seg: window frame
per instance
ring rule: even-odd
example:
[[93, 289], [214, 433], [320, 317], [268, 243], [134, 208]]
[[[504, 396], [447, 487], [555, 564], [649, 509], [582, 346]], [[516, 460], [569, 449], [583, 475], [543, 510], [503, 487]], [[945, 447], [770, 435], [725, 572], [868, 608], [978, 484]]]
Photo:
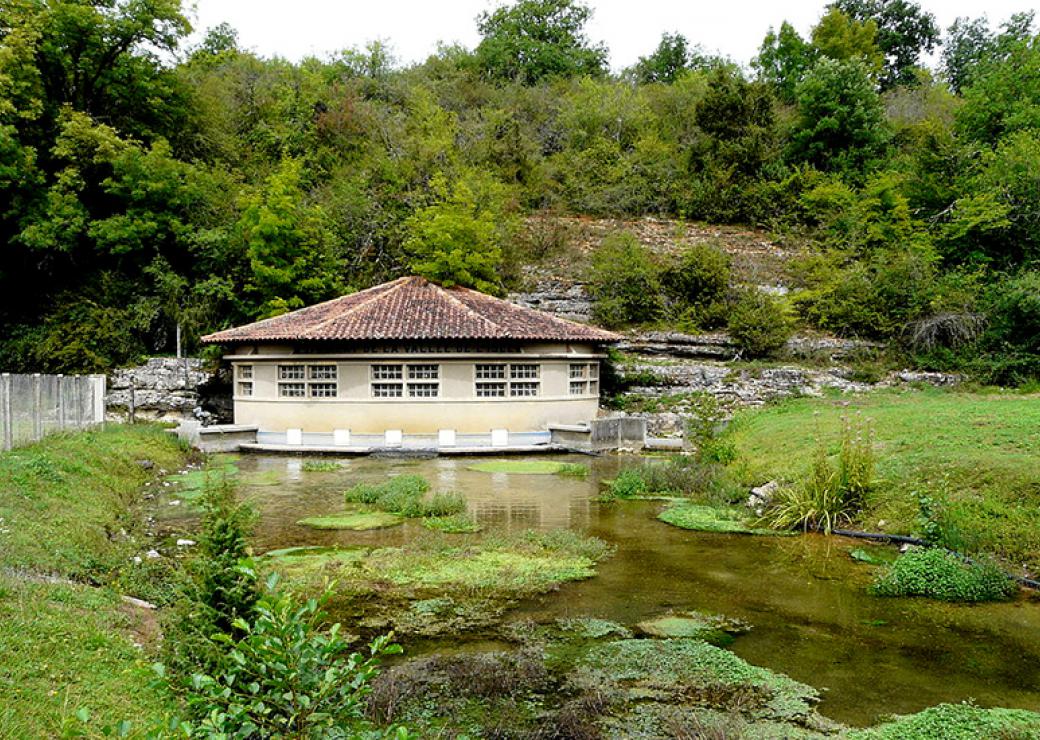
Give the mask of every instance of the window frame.
[[[377, 399], [421, 399], [440, 398], [442, 371], [440, 363], [422, 362], [402, 362], [389, 362], [369, 363], [369, 397]], [[397, 389], [395, 393], [388, 392], [392, 389]]]

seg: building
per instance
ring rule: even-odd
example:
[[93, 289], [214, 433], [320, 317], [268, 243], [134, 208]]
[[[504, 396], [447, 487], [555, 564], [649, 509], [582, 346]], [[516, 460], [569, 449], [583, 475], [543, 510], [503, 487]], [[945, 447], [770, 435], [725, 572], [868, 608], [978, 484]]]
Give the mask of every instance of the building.
[[451, 445], [456, 435], [482, 435], [545, 432], [551, 424], [570, 425], [588, 422], [597, 416], [600, 383], [600, 364], [606, 346], [620, 339], [613, 333], [558, 318], [461, 287], [444, 288], [419, 277], [405, 277], [366, 290], [255, 323], [210, 334], [202, 342], [224, 346], [233, 370], [235, 424], [258, 426], [261, 435], [283, 434], [290, 444], [309, 434], [309, 443], [350, 444], [360, 436], [374, 435], [391, 443], [412, 435], [436, 435], [442, 445]]

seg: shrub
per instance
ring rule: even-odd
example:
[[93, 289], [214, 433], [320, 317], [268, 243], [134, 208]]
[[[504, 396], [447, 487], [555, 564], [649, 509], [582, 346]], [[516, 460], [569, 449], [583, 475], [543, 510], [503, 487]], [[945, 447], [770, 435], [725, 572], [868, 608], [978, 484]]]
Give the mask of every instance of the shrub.
[[609, 236], [593, 254], [590, 276], [590, 290], [595, 303], [592, 310], [597, 321], [605, 326], [616, 327], [627, 324], [652, 322], [660, 318], [663, 308], [661, 278], [661, 271], [648, 250], [630, 233], [620, 233]]
[[221, 662], [221, 647], [213, 641], [213, 636], [220, 633], [236, 634], [235, 623], [244, 618], [250, 618], [260, 595], [255, 567], [249, 559], [247, 540], [254, 514], [251, 508], [237, 502], [234, 485], [224, 478], [218, 484], [207, 481], [200, 499], [203, 515], [201, 532], [196, 556], [189, 562], [182, 592], [164, 618], [163, 661], [179, 679], [185, 679], [197, 670], [211, 670]]
[[809, 473], [800, 484], [783, 488], [777, 494], [768, 517], [773, 527], [785, 529], [800, 527], [805, 529], [819, 528], [828, 533], [837, 526], [850, 520], [862, 506], [866, 494], [872, 486], [875, 466], [872, 435], [868, 429], [858, 428], [846, 417], [843, 421], [842, 437], [837, 465], [832, 463], [823, 444], [818, 444]]
[[993, 562], [966, 562], [956, 555], [943, 549], [910, 549], [880, 574], [872, 588], [874, 593], [881, 596], [921, 596], [951, 602], [973, 602], [1010, 599], [1017, 591], [1017, 585]]
[[691, 417], [687, 422], [684, 430], [687, 438], [695, 446], [695, 460], [700, 463], [713, 463], [728, 464], [736, 458], [736, 449], [732, 441], [726, 437], [723, 426], [725, 421], [725, 412], [715, 397], [705, 392], [692, 397]]
[[198, 730], [207, 737], [317, 737], [332, 734], [350, 736], [346, 729], [365, 729], [364, 704], [371, 680], [376, 676], [379, 656], [401, 652], [399, 646], [389, 644], [390, 636], [379, 637], [370, 644], [367, 655], [347, 652], [349, 644], [341, 635], [338, 622], [327, 630], [321, 628], [324, 617], [319, 606], [332, 593], [327, 591], [322, 600], [310, 599], [300, 605], [289, 593], [277, 590], [277, 579], [272, 577], [262, 598], [256, 603], [253, 619], [235, 619], [237, 638], [224, 633], [217, 638], [227, 647], [227, 660], [217, 672], [195, 674], [187, 704], [199, 721]]
[[984, 333], [983, 340], [988, 355], [979, 366], [980, 375], [988, 382], [1015, 385], [1040, 377], [1040, 288], [1040, 271], [1023, 272], [1022, 274], [994, 288], [987, 300], [988, 330]]
[[466, 508], [466, 503], [463, 496], [454, 492], [436, 493], [429, 500], [422, 503], [424, 517], [442, 517], [454, 515], [465, 512]]
[[783, 347], [792, 333], [793, 327], [781, 303], [775, 298], [760, 291], [752, 289], [744, 291], [730, 312], [728, 323], [729, 333], [743, 353], [753, 357], [767, 356]]
[[607, 492], [610, 499], [618, 498], [623, 499], [628, 499], [647, 494], [649, 489], [640, 468], [629, 468], [621, 471], [611, 483]]
[[721, 249], [709, 244], [693, 244], [683, 252], [676, 264], [663, 273], [663, 282], [668, 292], [679, 308], [684, 310], [687, 320], [701, 328], [710, 328], [724, 322], [723, 310], [731, 277], [729, 256]]

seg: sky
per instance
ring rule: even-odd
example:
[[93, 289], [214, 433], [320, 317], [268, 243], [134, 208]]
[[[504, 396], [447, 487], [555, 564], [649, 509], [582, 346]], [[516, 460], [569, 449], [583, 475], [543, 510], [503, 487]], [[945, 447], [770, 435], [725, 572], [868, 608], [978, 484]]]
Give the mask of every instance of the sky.
[[[389, 42], [398, 60], [405, 64], [424, 60], [440, 42], [457, 42], [472, 49], [479, 41], [475, 21], [477, 14], [502, 4], [491, 0], [226, 0], [196, 0], [193, 24], [199, 37], [204, 30], [225, 20], [238, 30], [240, 45], [264, 56], [281, 56], [295, 61], [309, 55], [322, 56], [378, 39]], [[607, 43], [612, 68], [618, 71], [655, 49], [663, 32], [678, 32], [711, 52], [719, 52], [745, 65], [752, 59], [770, 26], [777, 27], [786, 19], [805, 35], [818, 19], [827, 0], [712, 0], [585, 0], [595, 10], [587, 32], [591, 39]], [[1029, 0], [989, 0], [984, 4], [974, 0], [919, 0], [920, 4], [935, 15], [943, 30], [957, 17], [987, 14], [994, 26], [1012, 14], [1030, 8]]]

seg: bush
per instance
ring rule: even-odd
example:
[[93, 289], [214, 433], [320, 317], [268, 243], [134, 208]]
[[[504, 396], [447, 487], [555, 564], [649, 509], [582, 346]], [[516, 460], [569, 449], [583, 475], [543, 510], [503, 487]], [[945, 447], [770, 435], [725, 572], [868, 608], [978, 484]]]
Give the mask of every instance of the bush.
[[608, 490], [609, 498], [628, 499], [648, 494], [649, 489], [640, 468], [628, 468], [621, 471], [611, 483]]
[[975, 602], [1010, 599], [1017, 591], [1019, 587], [993, 562], [966, 562], [956, 555], [945, 550], [935, 549], [912, 549], [902, 555], [878, 577], [872, 589], [875, 594], [882, 596], [921, 596], [951, 602]]
[[752, 357], [767, 356], [782, 348], [792, 333], [793, 327], [781, 303], [776, 299], [760, 291], [753, 289], [745, 291], [731, 310], [728, 325], [729, 334], [743, 352]]
[[865, 496], [873, 484], [875, 464], [872, 435], [868, 429], [855, 427], [849, 419], [845, 417], [837, 466], [832, 463], [823, 444], [818, 444], [809, 474], [800, 484], [783, 488], [777, 494], [768, 517], [774, 527], [784, 529], [799, 527], [806, 529], [819, 528], [828, 533], [836, 526], [849, 521], [862, 507]]
[[1040, 271], [1030, 271], [1021, 274], [1014, 278], [995, 287], [988, 298], [987, 314], [989, 327], [982, 338], [988, 354], [979, 362], [978, 371], [981, 377], [988, 382], [1015, 385], [1040, 377]]
[[369, 645], [368, 655], [347, 652], [349, 644], [341, 635], [341, 626], [337, 623], [327, 630], [321, 628], [324, 618], [319, 605], [332, 593], [327, 591], [322, 600], [310, 599], [300, 605], [286, 592], [276, 590], [277, 578], [269, 579], [267, 591], [256, 604], [253, 619], [236, 619], [234, 626], [239, 639], [223, 633], [217, 639], [227, 647], [227, 658], [219, 671], [194, 675], [188, 705], [200, 722], [196, 730], [208, 737], [301, 737], [352, 736], [348, 730], [368, 729], [363, 714], [365, 701], [381, 655], [400, 653], [400, 647], [389, 643], [390, 636], [379, 637]]
[[705, 392], [692, 397], [692, 414], [685, 427], [685, 435], [695, 448], [695, 457], [698, 462], [704, 464], [718, 463], [726, 465], [736, 459], [736, 449], [732, 441], [724, 433], [725, 412], [715, 397]]
[[217, 483], [206, 482], [200, 501], [203, 512], [202, 529], [195, 558], [189, 562], [182, 592], [164, 618], [163, 662], [178, 679], [184, 680], [196, 671], [208, 671], [220, 664], [222, 649], [212, 638], [216, 633], [235, 634], [238, 620], [251, 618], [260, 595], [255, 566], [249, 559], [247, 540], [254, 514], [251, 508], [237, 502], [234, 485], [226, 479]]
[[647, 323], [659, 319], [663, 310], [661, 275], [660, 267], [655, 263], [650, 252], [630, 233], [620, 233], [609, 236], [593, 254], [590, 276], [590, 291], [594, 300], [593, 313], [596, 320], [604, 326], [617, 327], [634, 323]]
[[668, 292], [686, 319], [699, 328], [712, 328], [725, 322], [724, 316], [726, 299], [730, 281], [730, 258], [723, 250], [711, 245], [702, 243], [692, 245], [683, 252], [677, 263], [664, 273], [663, 282]]

